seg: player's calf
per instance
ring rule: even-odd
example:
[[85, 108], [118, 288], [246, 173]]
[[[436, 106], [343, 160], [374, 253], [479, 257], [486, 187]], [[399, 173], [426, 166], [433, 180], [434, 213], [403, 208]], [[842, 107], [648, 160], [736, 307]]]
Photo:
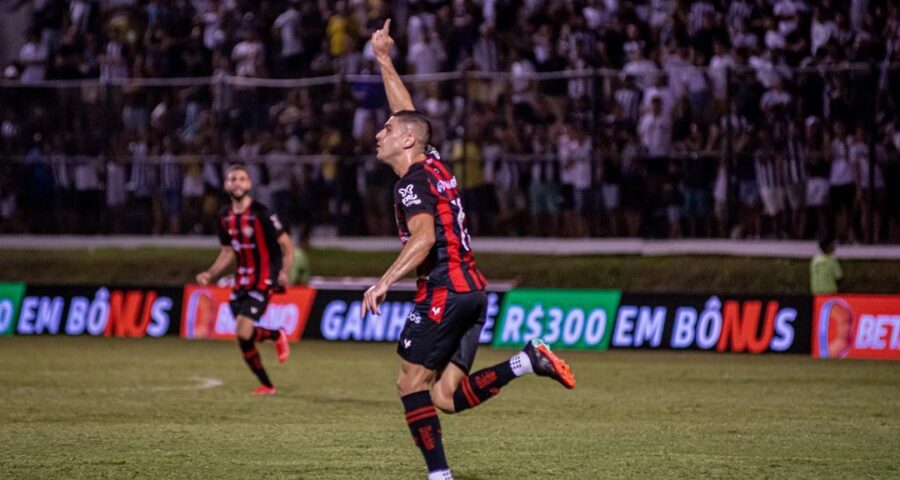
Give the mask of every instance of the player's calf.
[[528, 343], [523, 350], [512, 357], [507, 361], [479, 371], [465, 378], [460, 382], [459, 387], [453, 394], [453, 404], [455, 412], [460, 412], [477, 406], [500, 393], [500, 389], [517, 377], [530, 373], [553, 378], [568, 388], [575, 388], [575, 379], [568, 364], [550, 351], [549, 346], [539, 339], [535, 339]]
[[262, 386], [273, 388], [273, 386], [262, 364], [260, 356], [253, 340], [247, 340], [239, 339], [239, 345], [243, 353], [243, 357], [248, 366], [257, 378]]

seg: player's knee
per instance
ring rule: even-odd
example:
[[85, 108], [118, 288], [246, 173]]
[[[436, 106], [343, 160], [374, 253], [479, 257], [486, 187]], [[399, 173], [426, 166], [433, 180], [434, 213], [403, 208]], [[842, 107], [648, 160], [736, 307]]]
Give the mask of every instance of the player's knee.
[[236, 337], [240, 341], [248, 341], [253, 339], [253, 332], [254, 331], [240, 328], [237, 328], [235, 332]]
[[417, 392], [425, 390], [429, 390], [430, 383], [415, 375], [408, 375], [401, 373], [397, 380], [396, 386], [397, 386], [398, 395], [401, 397]]
[[432, 403], [443, 412], [448, 414], [452, 414], [456, 412], [453, 400], [453, 396], [452, 392], [448, 393], [445, 389], [436, 387], [431, 390]]
[[240, 340], [247, 341], [253, 339], [254, 331], [253, 324], [243, 318], [239, 317], [235, 332], [236, 337]]
[[398, 395], [401, 397], [423, 390], [427, 390], [427, 385], [421, 385], [420, 382], [415, 381], [409, 378], [399, 377], [396, 384]]

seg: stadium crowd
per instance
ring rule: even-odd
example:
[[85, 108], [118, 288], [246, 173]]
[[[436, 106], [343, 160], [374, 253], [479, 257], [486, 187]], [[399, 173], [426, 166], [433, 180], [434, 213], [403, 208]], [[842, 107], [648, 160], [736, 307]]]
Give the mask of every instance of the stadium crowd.
[[[405, 73], [424, 75], [412, 84], [415, 103], [434, 120], [434, 142], [456, 168], [474, 233], [496, 235], [807, 238], [833, 233], [842, 241], [900, 241], [900, 4], [892, 0], [644, 0], [423, 0], [417, 1], [47, 0], [31, 2], [32, 23], [17, 60], [5, 67], [0, 92], [0, 232], [210, 233], [212, 214], [221, 202], [222, 169], [231, 161], [250, 162], [259, 198], [296, 226], [331, 226], [343, 235], [388, 235], [394, 232], [391, 204], [392, 173], [373, 159], [374, 135], [388, 113], [382, 89], [377, 72], [368, 37], [388, 17], [394, 18], [397, 63]], [[472, 72], [465, 77], [427, 77], [440, 72]], [[93, 78], [92, 82], [53, 82]]]

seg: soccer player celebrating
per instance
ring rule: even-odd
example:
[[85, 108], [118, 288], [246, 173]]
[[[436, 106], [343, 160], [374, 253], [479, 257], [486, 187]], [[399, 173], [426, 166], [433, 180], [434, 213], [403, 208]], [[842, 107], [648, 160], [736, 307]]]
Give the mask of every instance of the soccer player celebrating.
[[390, 19], [381, 29], [373, 33], [371, 43], [378, 62], [392, 114], [377, 136], [377, 158], [390, 166], [400, 178], [394, 189], [395, 215], [403, 248], [398, 257], [376, 284], [365, 292], [361, 308], [363, 317], [368, 312], [380, 313], [379, 307], [391, 285], [415, 267], [418, 276], [416, 304], [406, 321], [397, 348], [402, 361], [397, 385], [410, 430], [427, 463], [429, 480], [453, 479], [442, 446], [442, 432], [435, 407], [446, 413], [456, 413], [475, 407], [498, 394], [500, 389], [516, 377], [529, 373], [551, 377], [569, 389], [575, 387], [575, 379], [568, 365], [552, 353], [542, 341], [534, 340], [508, 361], [469, 375], [476, 352], [486, 310], [485, 279], [476, 266], [467, 229], [466, 218], [455, 178], [430, 145], [431, 125], [424, 115], [414, 110], [410, 95], [393, 66], [389, 53], [394, 41], [389, 35]]
[[222, 209], [218, 215], [219, 237], [222, 248], [211, 268], [195, 276], [200, 285], [208, 285], [227, 271], [237, 261], [237, 268], [233, 291], [230, 296], [230, 306], [236, 321], [236, 334], [245, 361], [261, 383], [252, 393], [256, 395], [271, 395], [276, 393], [276, 389], [270, 380], [263, 366], [255, 344], [265, 340], [275, 341], [277, 361], [284, 364], [290, 354], [288, 336], [283, 329], [271, 330], [255, 325], [265, 312], [272, 291], [287, 284], [289, 270], [293, 261], [293, 248], [290, 238], [277, 216], [269, 211], [265, 206], [253, 200], [249, 194], [252, 184], [246, 166], [234, 165], [226, 170], [225, 189], [231, 199], [231, 205]]

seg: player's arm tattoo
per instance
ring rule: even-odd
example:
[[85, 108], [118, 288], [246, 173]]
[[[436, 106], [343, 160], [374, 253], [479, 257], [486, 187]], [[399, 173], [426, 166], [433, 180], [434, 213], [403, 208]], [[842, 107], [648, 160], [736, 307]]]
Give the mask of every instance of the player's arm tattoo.
[[396, 260], [381, 278], [380, 282], [389, 286], [420, 265], [427, 257], [435, 241], [434, 221], [432, 215], [421, 213], [413, 216], [407, 220], [411, 236]]
[[206, 271], [210, 274], [212, 280], [215, 281], [235, 264], [236, 256], [234, 249], [230, 246], [223, 246], [217, 258], [210, 268]]

